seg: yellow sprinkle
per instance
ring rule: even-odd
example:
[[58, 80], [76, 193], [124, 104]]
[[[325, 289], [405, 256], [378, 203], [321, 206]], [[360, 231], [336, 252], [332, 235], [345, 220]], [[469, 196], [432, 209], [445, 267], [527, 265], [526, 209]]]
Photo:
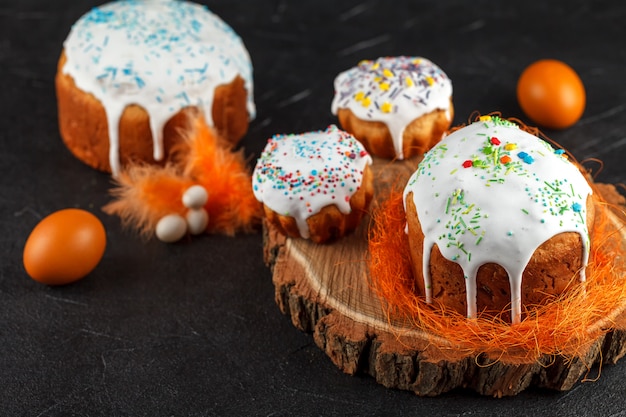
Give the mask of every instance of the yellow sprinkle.
[[378, 69], [380, 65], [381, 64], [377, 62], [373, 65], [372, 65], [371, 69], [374, 70]]
[[393, 107], [391, 103], [389, 102], [384, 102], [381, 106], [381, 111], [384, 113], [389, 113], [391, 112]]
[[379, 76], [377, 76], [374, 78], [374, 82], [379, 83], [381, 82], [383, 78]]
[[422, 59], [418, 58], [415, 58], [413, 61], [414, 64], [418, 64], [422, 62]]
[[371, 101], [370, 97], [366, 97], [362, 99], [361, 103], [363, 107], [369, 107], [370, 103], [371, 105]]
[[434, 83], [434, 79], [432, 77], [428, 76], [427, 75], [426, 80], [429, 86], [432, 86]]
[[517, 149], [517, 145], [513, 143], [507, 143], [504, 147], [505, 150], [509, 151]]
[[380, 89], [383, 91], [388, 91], [390, 87], [389, 83], [385, 82], [381, 82], [379, 85]]
[[489, 121], [491, 120], [491, 116], [487, 115], [482, 115], [484, 116], [480, 116], [479, 120], [482, 121]]
[[354, 99], [357, 101], [359, 101], [363, 100], [365, 95], [364, 92], [360, 91], [354, 95]]
[[408, 76], [405, 80], [406, 85], [409, 87], [415, 86], [414, 85], [414, 84], [413, 80], [409, 77]]
[[388, 69], [384, 69], [383, 71], [383, 75], [386, 77], [390, 78], [394, 76], [393, 72]]

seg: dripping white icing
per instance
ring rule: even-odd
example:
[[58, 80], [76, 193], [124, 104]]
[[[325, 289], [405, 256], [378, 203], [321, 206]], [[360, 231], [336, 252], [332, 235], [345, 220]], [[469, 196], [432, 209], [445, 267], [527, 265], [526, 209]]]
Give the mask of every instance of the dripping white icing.
[[81, 17], [73, 26], [64, 44], [64, 49], [67, 59], [62, 71], [72, 77], [78, 88], [95, 96], [103, 104], [107, 117], [110, 146], [110, 165], [114, 175], [119, 172], [119, 120], [125, 108], [132, 104], [140, 105], [148, 112], [154, 145], [154, 159], [163, 159], [163, 128], [167, 121], [182, 108], [196, 105], [203, 111], [206, 121], [212, 125], [212, 106], [215, 87], [232, 82], [237, 75], [243, 77], [248, 96], [247, 107], [250, 118], [254, 118], [256, 109], [253, 100], [252, 66], [249, 55], [239, 36], [224, 22], [205, 7], [190, 2], [174, 0], [120, 0], [95, 8]]
[[466, 278], [467, 317], [476, 317], [476, 275], [479, 267], [486, 263], [497, 263], [505, 269], [509, 277], [511, 293], [511, 313], [513, 322], [519, 322], [521, 315], [521, 287], [523, 271], [537, 248], [544, 242], [561, 232], [575, 232], [580, 234], [583, 244], [583, 265], [579, 278], [584, 281], [590, 241], [586, 221], [586, 201], [592, 190], [580, 171], [562, 155], [562, 150], [555, 150], [543, 140], [521, 130], [514, 124], [496, 117], [485, 116], [479, 121], [452, 133], [427, 153], [405, 188], [404, 199], [411, 191], [424, 236], [423, 259], [422, 268], [428, 303], [432, 300], [429, 260], [432, 247], [436, 244], [444, 257], [459, 264]]
[[276, 135], [270, 139], [258, 160], [253, 173], [253, 191], [256, 198], [278, 214], [293, 217], [296, 221], [301, 236], [306, 238], [310, 236], [306, 220], [326, 206], [335, 204], [343, 214], [351, 213], [350, 198], [360, 187], [365, 166], [372, 163], [372, 159], [359, 142], [350, 134], [331, 125], [324, 131], [310, 132], [298, 135]]
[[437, 109], [445, 110], [449, 118], [450, 98], [452, 94], [452, 85], [450, 80], [440, 68], [427, 59], [420, 57], [401, 57], [383, 57], [376, 60], [363, 60], [355, 67], [341, 73], [336, 78], [334, 84], [335, 94], [331, 107], [332, 113], [336, 115], [340, 108], [347, 108], [357, 117], [363, 120], [378, 121], [386, 124], [390, 132], [398, 159], [403, 159], [402, 141], [405, 128], [414, 120]]

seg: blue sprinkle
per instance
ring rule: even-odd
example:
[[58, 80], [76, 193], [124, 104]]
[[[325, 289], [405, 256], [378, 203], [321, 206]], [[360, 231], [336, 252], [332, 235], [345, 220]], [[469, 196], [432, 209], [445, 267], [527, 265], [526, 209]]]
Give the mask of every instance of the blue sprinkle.
[[86, 18], [86, 21], [90, 22], [99, 23], [106, 23], [112, 20], [114, 16], [114, 11], [104, 11], [98, 8], [93, 8], [89, 14]]
[[572, 209], [573, 211], [578, 213], [579, 212], [582, 210], [582, 205], [579, 203], [576, 202], [572, 204]]
[[527, 153], [522, 151], [517, 154], [518, 157], [523, 160], [523, 159], [527, 157], [528, 155]]
[[194, 19], [194, 20], [191, 21], [191, 24], [192, 28], [195, 32], [199, 32], [202, 26], [202, 25], [199, 21]]
[[556, 151], [555, 149], [555, 154], [560, 155], [564, 154], [565, 153], [564, 149], [557, 149]]

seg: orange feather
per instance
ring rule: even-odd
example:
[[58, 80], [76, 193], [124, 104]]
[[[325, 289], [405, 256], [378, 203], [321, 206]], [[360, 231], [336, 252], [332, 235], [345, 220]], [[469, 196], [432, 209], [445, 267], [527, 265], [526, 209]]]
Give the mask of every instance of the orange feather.
[[187, 139], [176, 148], [165, 167], [146, 165], [129, 165], [116, 180], [116, 186], [111, 192], [115, 199], [104, 207], [105, 212], [119, 216], [122, 220], [123, 225], [134, 228], [147, 237], [153, 232], [158, 221], [164, 216], [170, 214], [185, 214], [187, 209], [182, 202], [182, 196], [189, 187], [197, 184], [203, 186], [210, 196], [204, 207], [210, 216], [206, 232], [233, 236], [238, 232], [252, 232], [259, 226], [262, 214], [260, 203], [253, 196], [251, 181], [251, 174], [242, 150], [236, 151], [200, 118], [190, 123]]

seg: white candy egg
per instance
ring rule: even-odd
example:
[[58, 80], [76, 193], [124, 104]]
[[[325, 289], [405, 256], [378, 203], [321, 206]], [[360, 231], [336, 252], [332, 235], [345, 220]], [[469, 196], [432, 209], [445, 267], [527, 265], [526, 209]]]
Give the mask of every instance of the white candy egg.
[[195, 209], [189, 210], [186, 216], [188, 227], [190, 233], [195, 235], [203, 233], [205, 231], [208, 224], [209, 217], [207, 212], [204, 208]]
[[203, 207], [208, 200], [208, 193], [204, 187], [200, 185], [194, 185], [186, 190], [182, 197], [182, 201], [185, 207], [192, 209], [198, 209]]
[[183, 217], [177, 214], [170, 214], [161, 218], [157, 224], [155, 232], [158, 239], [164, 242], [169, 243], [175, 242], [181, 239], [187, 233], [187, 222]]

